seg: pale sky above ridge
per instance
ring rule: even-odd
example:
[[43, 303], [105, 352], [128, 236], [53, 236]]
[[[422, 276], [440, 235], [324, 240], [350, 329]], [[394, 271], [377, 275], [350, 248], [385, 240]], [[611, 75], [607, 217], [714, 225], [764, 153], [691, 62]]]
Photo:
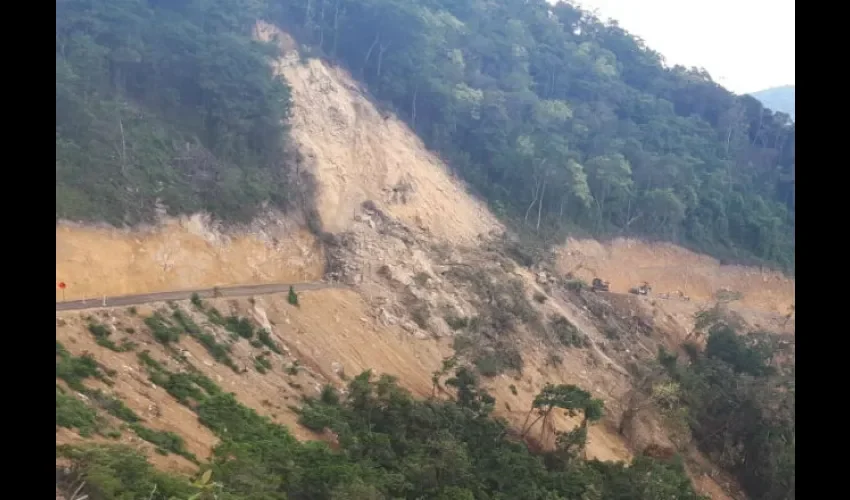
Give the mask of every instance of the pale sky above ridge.
[[575, 0], [580, 7], [593, 11], [602, 19], [615, 18], [622, 28], [643, 39], [649, 47], [663, 55], [668, 64], [703, 67], [710, 73], [713, 79], [735, 93], [749, 93], [771, 87], [795, 84], [795, 0]]

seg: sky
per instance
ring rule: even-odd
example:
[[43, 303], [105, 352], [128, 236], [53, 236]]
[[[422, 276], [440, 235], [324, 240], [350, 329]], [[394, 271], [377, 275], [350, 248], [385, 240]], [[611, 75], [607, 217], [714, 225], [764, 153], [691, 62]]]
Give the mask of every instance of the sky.
[[795, 84], [795, 0], [575, 0], [576, 4], [587, 10], [596, 11], [599, 18], [615, 18], [622, 28], [643, 39], [650, 48], [662, 54], [668, 63], [705, 68], [716, 82], [738, 94], [753, 92], [772, 87]]

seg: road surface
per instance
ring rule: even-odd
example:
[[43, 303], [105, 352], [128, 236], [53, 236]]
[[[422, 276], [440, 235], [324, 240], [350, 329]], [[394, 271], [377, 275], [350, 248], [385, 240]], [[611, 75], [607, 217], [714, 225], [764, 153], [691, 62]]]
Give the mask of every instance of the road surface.
[[[129, 306], [153, 302], [177, 300], [188, 300], [195, 293], [202, 298], [214, 298], [214, 289], [210, 288], [163, 292], [120, 296], [110, 296], [98, 298], [58, 302], [56, 304], [56, 311], [80, 310], [107, 307]], [[313, 290], [331, 288], [342, 288], [342, 285], [319, 282], [310, 283], [293, 283], [218, 287], [218, 297], [235, 297], [288, 292], [290, 286], [293, 286], [296, 292], [308, 290]]]

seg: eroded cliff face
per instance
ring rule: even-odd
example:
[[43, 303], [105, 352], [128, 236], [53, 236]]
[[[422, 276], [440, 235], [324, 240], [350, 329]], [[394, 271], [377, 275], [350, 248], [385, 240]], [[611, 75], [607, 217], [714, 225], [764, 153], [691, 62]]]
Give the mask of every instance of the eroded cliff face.
[[[605, 460], [627, 460], [650, 444], [670, 444], [655, 416], [641, 417], [625, 439], [618, 429], [623, 406], [635, 382], [630, 366], [654, 359], [659, 345], [677, 347], [693, 327], [693, 313], [714, 303], [719, 292], [737, 294], [733, 304], [750, 324], [779, 326], [794, 295], [794, 280], [752, 269], [728, 266], [675, 247], [622, 240], [607, 244], [573, 239], [558, 250], [552, 269], [523, 269], [505, 251], [504, 228], [399, 119], [381, 116], [349, 74], [315, 59], [301, 64], [290, 37], [262, 22], [257, 28], [257, 37], [278, 41], [282, 52], [274, 67], [292, 86], [294, 106], [291, 135], [317, 184], [316, 205], [325, 229], [335, 237], [321, 244], [303, 225], [278, 214], [268, 214], [249, 226], [224, 230], [201, 215], [164, 221], [155, 227], [126, 230], [61, 223], [57, 227], [57, 280], [67, 282], [66, 299], [230, 285], [319, 281], [327, 272], [350, 287], [302, 292], [297, 309], [288, 304], [285, 294], [207, 301], [223, 314], [247, 318], [266, 329], [282, 350], [271, 354], [229, 334], [191, 303], [155, 304], [129, 308], [57, 313], [57, 339], [73, 354], [91, 353], [116, 374], [111, 391], [155, 428], [179, 433], [196, 456], [206, 457], [217, 439], [197, 422], [197, 416], [148, 380], [136, 354], [143, 349], [182, 370], [191, 365], [260, 413], [290, 427], [302, 439], [323, 439], [298, 425], [291, 407], [304, 395], [315, 396], [325, 382], [343, 386], [350, 377], [366, 369], [397, 376], [401, 384], [423, 398], [433, 393], [432, 374], [463, 338], [489, 353], [509, 345], [522, 358], [522, 373], [509, 371], [483, 380], [498, 402], [496, 413], [520, 428], [533, 398], [548, 383], [574, 383], [606, 402], [606, 418], [589, 430], [588, 456]], [[180, 339], [181, 359], [155, 340], [143, 320], [158, 311], [169, 316], [177, 307], [222, 342], [233, 346], [231, 356], [240, 373], [214, 359], [199, 341], [188, 336]], [[507, 337], [495, 341], [464, 331], [451, 321], [488, 313], [488, 300], [508, 304], [525, 315]], [[596, 276], [612, 281], [612, 292], [623, 292], [645, 280], [654, 285], [654, 297], [617, 296], [581, 301], [562, 287], [567, 272], [589, 281]], [[136, 342], [138, 352], [114, 352], [96, 343], [88, 327], [93, 318], [111, 329], [113, 342]], [[587, 341], [583, 347], [565, 347], [547, 325], [556, 316], [566, 318]], [[176, 456], [161, 457], [143, 442], [136, 440], [161, 467], [187, 471], [195, 466]], [[715, 498], [726, 498], [714, 479], [692, 470], [699, 489]], [[623, 328], [621, 340], [609, 340], [601, 313]], [[569, 429], [578, 422], [560, 414], [551, 423], [558, 430]], [[79, 441], [80, 436], [64, 429], [57, 433], [57, 443]], [[266, 374], [252, 368], [261, 355], [271, 362]], [[491, 291], [511, 290], [511, 297], [483, 297]], [[651, 324], [651, 333], [637, 333], [643, 324]]]
[[[56, 279], [66, 283], [65, 298], [69, 300], [151, 292], [211, 287], [221, 285], [302, 282], [319, 280], [323, 274], [325, 261], [321, 247], [312, 234], [282, 216], [270, 215], [248, 227], [225, 230], [201, 214], [177, 219], [164, 219], [156, 226], [131, 229], [120, 229], [61, 223], [56, 227]], [[61, 291], [57, 289], [57, 300], [61, 300]]]

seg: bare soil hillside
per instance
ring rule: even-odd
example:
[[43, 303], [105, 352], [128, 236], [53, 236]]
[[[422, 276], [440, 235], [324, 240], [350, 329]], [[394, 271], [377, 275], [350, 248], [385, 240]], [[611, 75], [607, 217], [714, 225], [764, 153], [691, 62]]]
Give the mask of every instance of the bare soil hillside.
[[[286, 78], [292, 88], [294, 105], [292, 121], [292, 134], [300, 151], [310, 162], [319, 185], [318, 207], [325, 229], [333, 233], [346, 230], [360, 204], [367, 200], [392, 206], [387, 211], [408, 225], [422, 227], [441, 239], [457, 244], [474, 242], [478, 236], [500, 228], [499, 224], [482, 203], [472, 198], [436, 156], [425, 148], [421, 141], [402, 121], [389, 114], [382, 114], [368, 99], [364, 90], [344, 71], [314, 59], [302, 64], [297, 53], [289, 49], [295, 45], [290, 38], [272, 25], [261, 23], [257, 25], [257, 36], [266, 41], [277, 40], [284, 54], [275, 64], [277, 72]], [[409, 201], [413, 196], [423, 201], [415, 204]]]
[[711, 302], [717, 300], [719, 294], [725, 293], [740, 294], [737, 303], [746, 308], [772, 313], [785, 314], [795, 298], [795, 281], [778, 272], [735, 265], [723, 265], [716, 259], [705, 255], [701, 255], [668, 243], [647, 243], [632, 239], [616, 239], [608, 243], [601, 243], [594, 240], [578, 239], [569, 239], [558, 252], [558, 269], [563, 273], [570, 273], [589, 281], [596, 276], [611, 282], [611, 291], [623, 293], [647, 280], [653, 288], [653, 294], [683, 295], [700, 302]]
[[[165, 219], [155, 227], [136, 228], [131, 230], [60, 223], [56, 229], [56, 279], [66, 283], [65, 298], [70, 300], [96, 297], [229, 285], [311, 281], [319, 279], [323, 274], [324, 258], [320, 246], [307, 230], [280, 216], [255, 221], [250, 227], [225, 231], [201, 215], [178, 219]], [[56, 289], [57, 301], [62, 299], [61, 291]]]
[[[660, 345], [674, 350], [693, 330], [693, 314], [716, 303], [721, 292], [735, 296], [731, 305], [752, 325], [793, 327], [782, 320], [794, 298], [794, 280], [755, 269], [721, 265], [716, 261], [673, 246], [617, 240], [609, 244], [569, 239], [546, 272], [520, 267], [511, 249], [518, 244], [505, 236], [503, 227], [479, 200], [474, 199], [443, 165], [399, 119], [379, 112], [349, 75], [318, 60], [300, 61], [293, 40], [272, 26], [260, 23], [256, 36], [278, 42], [283, 52], [274, 67], [292, 86], [294, 106], [292, 135], [318, 187], [316, 203], [327, 236], [321, 244], [299, 224], [271, 214], [246, 228], [223, 230], [199, 215], [132, 231], [61, 224], [57, 228], [57, 279], [68, 283], [67, 299], [224, 285], [328, 280], [344, 282], [351, 288], [301, 292], [298, 308], [279, 295], [205, 301], [224, 316], [245, 317], [266, 330], [281, 349], [279, 354], [235, 335], [195, 303], [157, 304], [134, 308], [57, 313], [57, 338], [73, 356], [90, 353], [112, 373], [111, 386], [92, 379], [85, 383], [114, 395], [143, 418], [146, 426], [182, 436], [189, 451], [202, 460], [215, 444], [215, 436], [198, 423], [197, 416], [152, 381], [138, 353], [145, 351], [169, 369], [181, 373], [197, 370], [260, 413], [288, 426], [301, 439], [323, 438], [297, 425], [293, 408], [303, 395], [314, 396], [326, 382], [342, 387], [350, 377], [366, 369], [398, 376], [401, 384], [423, 398], [433, 393], [432, 375], [446, 357], [458, 354], [462, 361], [490, 371], [483, 383], [498, 401], [497, 413], [519, 429], [535, 394], [548, 383], [579, 385], [605, 401], [606, 418], [589, 429], [588, 457], [623, 461], [653, 445], [674, 446], [654, 414], [642, 414], [626, 434], [619, 429], [624, 406], [641, 368], [655, 359]], [[215, 359], [196, 336], [184, 335], [170, 348], [157, 341], [145, 320], [156, 312], [168, 318], [180, 311], [230, 350], [231, 365]], [[596, 276], [612, 281], [612, 292], [623, 292], [645, 280], [655, 287], [650, 297], [577, 291], [567, 287], [567, 273], [589, 281]], [[696, 484], [714, 498], [725, 498], [710, 465], [693, 449], [685, 448]], [[184, 470], [195, 466], [177, 455], [163, 456], [125, 430], [119, 438], [143, 447], [160, 467]], [[134, 343], [134, 349], [117, 352], [97, 342], [89, 328], [93, 322], [107, 327], [115, 344]], [[551, 422], [556, 430], [567, 430], [578, 423], [560, 414]], [[81, 436], [64, 428], [57, 431], [57, 443], [77, 441]], [[547, 436], [537, 427], [529, 434]]]

